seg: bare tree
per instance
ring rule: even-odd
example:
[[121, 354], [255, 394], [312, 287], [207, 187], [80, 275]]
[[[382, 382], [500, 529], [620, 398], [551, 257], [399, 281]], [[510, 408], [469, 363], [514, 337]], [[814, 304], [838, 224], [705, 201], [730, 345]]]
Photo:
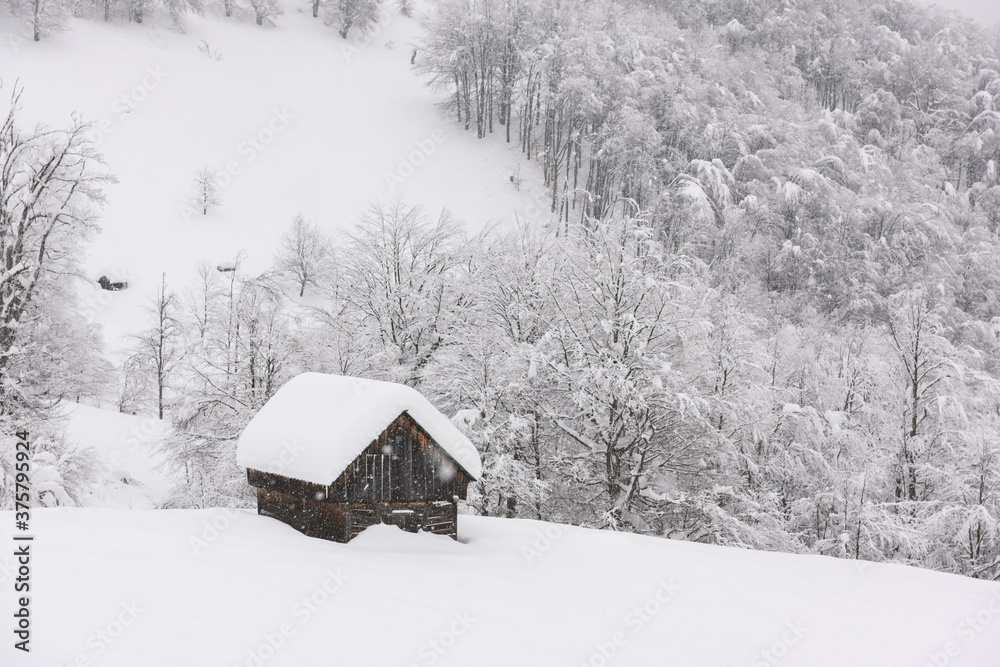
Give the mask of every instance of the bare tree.
[[925, 450], [937, 426], [934, 422], [940, 411], [931, 407], [947, 383], [955, 356], [947, 340], [940, 335], [942, 325], [940, 309], [935, 308], [922, 288], [896, 294], [890, 301], [889, 338], [900, 362], [905, 392], [904, 422], [899, 457], [899, 473], [897, 481], [897, 498], [912, 501], [918, 500], [920, 490], [919, 459], [927, 454]]
[[205, 167], [196, 174], [193, 191], [194, 201], [197, 207], [201, 209], [204, 215], [216, 207], [221, 203], [220, 189], [215, 176], [211, 170]]
[[291, 277], [299, 288], [299, 296], [303, 297], [307, 285], [317, 285], [317, 280], [328, 268], [332, 255], [332, 246], [328, 237], [313, 223], [306, 221], [300, 214], [293, 219], [291, 228], [283, 234], [275, 262], [275, 266], [279, 273]]
[[366, 325], [372, 327], [386, 353], [394, 354], [404, 380], [412, 384], [418, 383], [423, 370], [445, 343], [454, 320], [467, 303], [461, 282], [455, 278], [468, 244], [458, 222], [445, 210], [434, 223], [428, 221], [421, 210], [398, 200], [390, 204], [374, 203], [350, 233], [341, 256], [345, 273], [344, 294], [346, 301], [360, 312]]
[[30, 30], [34, 41], [38, 42], [42, 38], [62, 29], [71, 11], [69, 4], [64, 0], [13, 0], [9, 3], [12, 14], [21, 18]]
[[[185, 296], [183, 305], [184, 311], [192, 317], [197, 328], [199, 340], [204, 341], [207, 332], [212, 323], [212, 318], [218, 300], [222, 298], [225, 291], [219, 268], [206, 262], [200, 262], [197, 267], [196, 281], [190, 286]], [[235, 267], [231, 273], [235, 273]]]
[[142, 360], [138, 355], [130, 355], [124, 362], [120, 370], [120, 380], [116, 400], [116, 406], [120, 413], [135, 414], [148, 396], [149, 386], [149, 379]]
[[177, 317], [177, 306], [175, 294], [168, 292], [164, 273], [160, 286], [154, 299], [147, 311], [153, 317], [154, 325], [134, 338], [138, 348], [134, 356], [144, 366], [148, 368], [153, 377], [156, 390], [157, 415], [161, 420], [164, 416], [165, 396], [169, 380], [184, 354], [183, 339], [183, 328]]

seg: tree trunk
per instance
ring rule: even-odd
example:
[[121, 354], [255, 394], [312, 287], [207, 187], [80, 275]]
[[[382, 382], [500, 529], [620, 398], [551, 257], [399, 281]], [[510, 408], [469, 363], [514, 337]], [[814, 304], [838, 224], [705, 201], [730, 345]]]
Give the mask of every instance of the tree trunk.
[[40, 30], [41, 8], [41, 0], [34, 0], [33, 9], [33, 38], [36, 42], [40, 41]]

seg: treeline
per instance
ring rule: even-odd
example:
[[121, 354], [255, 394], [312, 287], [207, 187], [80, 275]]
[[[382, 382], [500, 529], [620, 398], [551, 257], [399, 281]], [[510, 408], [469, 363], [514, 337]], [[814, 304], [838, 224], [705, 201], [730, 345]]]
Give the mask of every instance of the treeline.
[[[855, 0], [788, 3], [781, 0], [635, 3], [628, 0], [599, 0], [583, 3], [531, 0], [516, 2], [442, 0], [427, 22], [428, 36], [417, 63], [449, 97], [447, 105], [458, 121], [482, 137], [498, 131], [542, 166], [555, 212], [565, 221], [601, 218], [630, 201], [655, 212], [659, 226], [670, 226], [694, 204], [719, 225], [754, 192], [755, 184], [782, 186], [802, 167], [814, 168], [833, 186], [857, 190], [869, 169], [889, 167], [902, 152], [925, 147], [934, 151], [943, 173], [934, 175], [935, 185], [969, 193], [967, 206], [997, 220], [996, 165], [1000, 155], [995, 98], [1000, 91], [999, 34], [989, 34], [954, 15], [899, 1], [873, 5]], [[840, 127], [844, 136], [809, 136], [821, 120]]]
[[[216, 13], [235, 20], [252, 20], [259, 26], [273, 23], [274, 18], [284, 13], [284, 3], [279, 0], [7, 0], [6, 5], [11, 14], [24, 20], [26, 31], [34, 41], [39, 41], [65, 28], [67, 21], [72, 17], [90, 18], [110, 22], [132, 22], [141, 24], [149, 18], [161, 15], [168, 17], [175, 29], [184, 31], [184, 19], [187, 14]], [[335, 26], [340, 36], [345, 39], [352, 33], [362, 36], [390, 16], [389, 12], [397, 11], [405, 16], [411, 16], [413, 9], [413, 0], [310, 0], [306, 4], [310, 7], [314, 18], [322, 18], [327, 25]]]

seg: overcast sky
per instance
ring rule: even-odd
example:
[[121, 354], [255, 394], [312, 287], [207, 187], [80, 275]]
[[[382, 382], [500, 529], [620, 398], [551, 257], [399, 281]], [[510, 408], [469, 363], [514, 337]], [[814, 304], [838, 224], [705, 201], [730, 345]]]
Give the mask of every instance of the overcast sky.
[[925, 0], [926, 4], [934, 4], [943, 8], [956, 9], [977, 20], [985, 25], [990, 26], [1000, 21], [1000, 0]]

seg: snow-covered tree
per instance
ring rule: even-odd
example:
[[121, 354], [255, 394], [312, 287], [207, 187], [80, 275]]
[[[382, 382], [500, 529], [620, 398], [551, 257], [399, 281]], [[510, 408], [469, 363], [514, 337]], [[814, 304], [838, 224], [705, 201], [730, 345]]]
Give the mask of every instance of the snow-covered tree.
[[152, 327], [134, 336], [133, 342], [135, 350], [126, 365], [130, 369], [137, 368], [142, 372], [147, 372], [151, 379], [149, 383], [153, 390], [153, 402], [159, 419], [163, 419], [167, 396], [176, 370], [185, 352], [184, 329], [179, 319], [177, 296], [168, 290], [164, 274], [153, 301], [147, 308], [147, 313], [152, 320]]
[[244, 276], [237, 267], [219, 280], [205, 280], [186, 305], [190, 310], [182, 314], [183, 320], [204, 328], [205, 332], [199, 341], [193, 341], [180, 372], [184, 375], [185, 389], [171, 411], [174, 431], [160, 446], [168, 466], [183, 480], [167, 503], [171, 507], [245, 506], [250, 499], [241, 472], [234, 463], [235, 441], [251, 418], [288, 377], [288, 365], [294, 356], [296, 343], [292, 333], [293, 320], [285, 313], [286, 303], [280, 290], [265, 276]]
[[209, 168], [205, 167], [197, 172], [194, 182], [192, 194], [195, 207], [201, 210], [203, 215], [207, 215], [209, 211], [214, 209], [221, 204], [221, 189], [218, 184], [218, 181], [215, 175]]
[[254, 12], [256, 24], [261, 27], [265, 20], [283, 13], [283, 9], [280, 0], [248, 0], [248, 3]]
[[[325, 21], [327, 25], [337, 26], [339, 35], [345, 39], [352, 29], [363, 35], [369, 31], [378, 21], [379, 9], [379, 0], [330, 0]], [[318, 8], [314, 6], [314, 12], [318, 12]]]
[[10, 4], [11, 12], [16, 16], [22, 17], [32, 35], [33, 40], [37, 42], [43, 37], [48, 36], [64, 28], [66, 21], [72, 14], [73, 5], [65, 0], [11, 0]]
[[567, 239], [559, 271], [564, 275], [553, 298], [555, 312], [545, 349], [545, 363], [554, 383], [564, 388], [560, 402], [549, 409], [548, 417], [575, 445], [565, 453], [564, 464], [601, 499], [600, 520], [610, 527], [629, 526], [636, 530], [651, 530], [642, 510], [654, 506], [670, 489], [672, 476], [697, 472], [702, 455], [713, 439], [705, 417], [706, 403], [692, 382], [698, 373], [688, 367], [691, 351], [681, 342], [702, 336], [708, 325], [697, 309], [700, 288], [697, 263], [664, 252], [647, 222], [633, 217], [618, 217], [597, 223]]
[[63, 424], [60, 420], [35, 416], [12, 420], [6, 415], [0, 418], [0, 509], [10, 510], [14, 509], [17, 467], [15, 443], [19, 433], [25, 434], [31, 445], [31, 465], [30, 504], [35, 507], [75, 506], [84, 504], [86, 497], [100, 485], [103, 475], [100, 458], [93, 449], [80, 447], [67, 443], [61, 432]]
[[283, 233], [275, 260], [275, 268], [280, 274], [288, 277], [299, 289], [299, 296], [303, 297], [307, 286], [317, 286], [329, 270], [332, 259], [332, 245], [330, 239], [321, 231], [317, 225], [304, 219], [301, 215], [297, 215], [292, 222], [291, 228]]
[[418, 207], [409, 207], [401, 199], [391, 203], [374, 203], [354, 228], [348, 232], [346, 242], [338, 254], [338, 262], [344, 268], [343, 293], [345, 301], [360, 314], [365, 327], [394, 360], [392, 373], [396, 380], [417, 385], [424, 369], [449, 338], [450, 331], [465, 303], [465, 293], [456, 274], [460, 269], [465, 249], [465, 239], [458, 222], [445, 210], [434, 223], [429, 222]]
[[40, 127], [32, 132], [24, 132], [16, 123], [19, 92], [11, 96], [10, 107], [0, 126], [0, 379], [0, 412], [6, 412], [27, 398], [13, 370], [19, 357], [28, 353], [30, 341], [24, 338], [31, 317], [45, 308], [46, 293], [57, 290], [71, 290], [70, 277], [77, 272], [85, 241], [96, 229], [96, 217], [104, 200], [102, 187], [112, 180], [87, 137], [87, 126], [75, 121], [68, 131]]

